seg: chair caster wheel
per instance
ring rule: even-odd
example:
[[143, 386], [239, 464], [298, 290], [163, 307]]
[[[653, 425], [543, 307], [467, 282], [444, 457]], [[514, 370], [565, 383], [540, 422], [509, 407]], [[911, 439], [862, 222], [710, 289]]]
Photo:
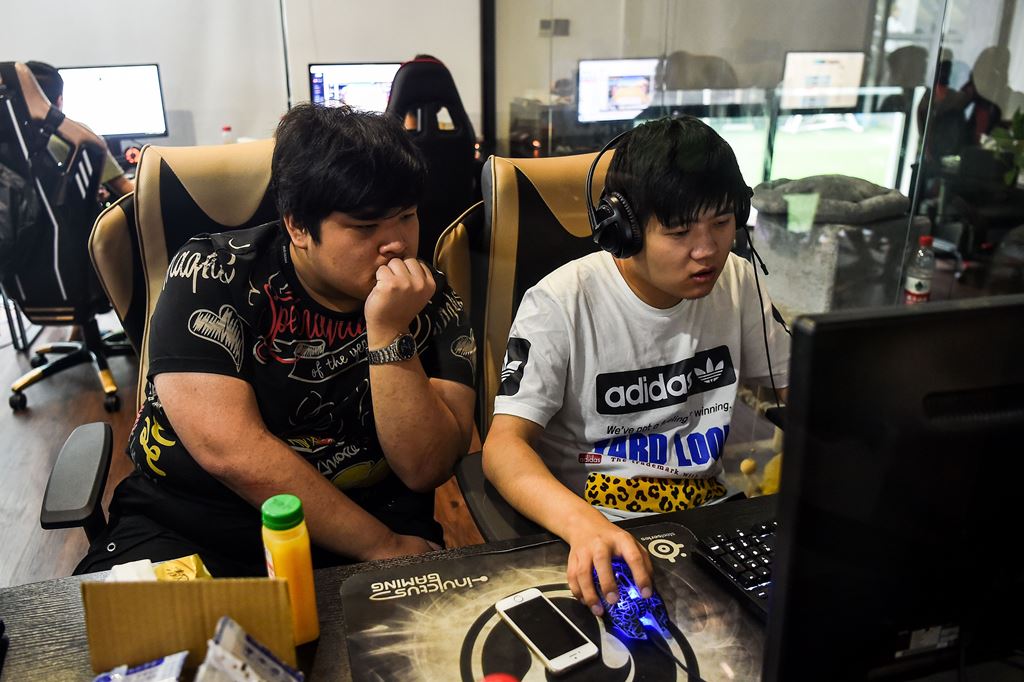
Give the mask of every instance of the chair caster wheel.
[[115, 412], [119, 410], [121, 405], [119, 396], [116, 394], [107, 394], [104, 399], [104, 409], [108, 412]]
[[13, 411], [19, 411], [24, 410], [27, 406], [27, 399], [24, 393], [20, 392], [16, 392], [9, 396], [9, 405]]
[[45, 355], [41, 354], [35, 354], [30, 359], [30, 367], [37, 368], [42, 366], [47, 363], [47, 359]]

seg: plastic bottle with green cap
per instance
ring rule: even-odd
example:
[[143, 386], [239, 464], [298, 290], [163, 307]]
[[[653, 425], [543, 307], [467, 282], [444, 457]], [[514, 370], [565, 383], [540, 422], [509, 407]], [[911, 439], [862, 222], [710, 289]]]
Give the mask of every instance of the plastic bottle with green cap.
[[263, 526], [262, 531], [268, 574], [272, 578], [287, 579], [293, 619], [293, 634], [296, 645], [312, 641], [319, 637], [319, 626], [313, 578], [309, 536], [300, 499], [291, 494], [280, 494], [266, 499], [261, 508]]

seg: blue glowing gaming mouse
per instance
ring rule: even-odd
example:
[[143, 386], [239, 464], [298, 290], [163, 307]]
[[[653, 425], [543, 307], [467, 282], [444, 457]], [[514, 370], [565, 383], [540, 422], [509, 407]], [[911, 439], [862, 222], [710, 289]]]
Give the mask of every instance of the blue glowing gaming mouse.
[[642, 597], [628, 566], [622, 558], [615, 558], [612, 562], [612, 569], [618, 589], [619, 599], [615, 604], [608, 604], [599, 583], [596, 571], [594, 573], [595, 586], [606, 614], [613, 626], [630, 639], [647, 640], [646, 627], [657, 629], [665, 638], [671, 636], [668, 629], [669, 621], [664, 602], [656, 592], [648, 598]]

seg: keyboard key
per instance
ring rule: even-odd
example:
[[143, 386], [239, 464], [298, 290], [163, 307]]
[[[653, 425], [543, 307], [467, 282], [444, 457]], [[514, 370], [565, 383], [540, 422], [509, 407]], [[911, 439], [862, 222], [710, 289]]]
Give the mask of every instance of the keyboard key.
[[748, 572], [741, 573], [738, 577], [740, 584], [747, 588], [754, 586], [760, 582], [757, 578], [754, 573], [748, 571]]
[[746, 567], [731, 554], [726, 554], [721, 556], [720, 558], [729, 572], [734, 576], [738, 575], [744, 571]]
[[770, 570], [766, 567], [761, 566], [753, 570], [755, 575], [762, 579], [762, 581], [766, 581], [770, 579], [771, 575]]

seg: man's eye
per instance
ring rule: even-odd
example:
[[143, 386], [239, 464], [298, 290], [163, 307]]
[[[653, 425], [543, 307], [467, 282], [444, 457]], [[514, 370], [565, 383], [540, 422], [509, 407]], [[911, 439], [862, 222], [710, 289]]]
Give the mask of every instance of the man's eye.
[[412, 219], [416, 217], [417, 214], [414, 212], [410, 213], [409, 213], [402, 216], [402, 220], [406, 220], [407, 221]]

